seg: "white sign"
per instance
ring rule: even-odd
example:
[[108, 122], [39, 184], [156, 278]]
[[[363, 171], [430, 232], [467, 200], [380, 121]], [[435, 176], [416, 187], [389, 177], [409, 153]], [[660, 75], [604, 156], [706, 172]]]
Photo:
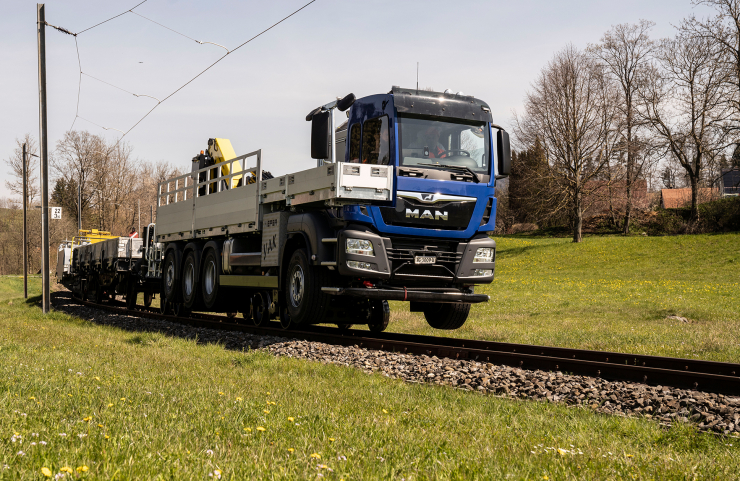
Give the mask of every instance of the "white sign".
[[51, 219], [61, 220], [62, 218], [62, 207], [51, 207]]

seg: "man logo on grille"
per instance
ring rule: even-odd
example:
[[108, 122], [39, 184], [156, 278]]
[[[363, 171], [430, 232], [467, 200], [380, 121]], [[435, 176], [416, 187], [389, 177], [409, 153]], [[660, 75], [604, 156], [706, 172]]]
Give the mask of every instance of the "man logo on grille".
[[442, 211], [434, 210], [434, 216], [430, 210], [424, 210], [420, 215], [419, 213], [420, 209], [411, 209], [407, 208], [405, 213], [407, 218], [426, 219], [433, 220], [437, 220], [448, 221], [448, 211]]

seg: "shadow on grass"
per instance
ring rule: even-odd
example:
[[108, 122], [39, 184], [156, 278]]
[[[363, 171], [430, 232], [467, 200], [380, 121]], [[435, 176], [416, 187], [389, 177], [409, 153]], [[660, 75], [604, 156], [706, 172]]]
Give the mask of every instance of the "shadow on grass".
[[109, 327], [122, 330], [136, 334], [125, 341], [132, 345], [144, 347], [165, 345], [169, 339], [178, 338], [194, 342], [198, 345], [216, 345], [224, 349], [234, 351], [245, 351], [267, 347], [273, 344], [285, 342], [287, 338], [255, 335], [245, 332], [216, 330], [207, 328], [195, 327], [163, 320], [150, 319], [130, 316], [101, 310], [76, 304], [68, 291], [51, 292], [51, 303], [55, 310], [96, 325]]

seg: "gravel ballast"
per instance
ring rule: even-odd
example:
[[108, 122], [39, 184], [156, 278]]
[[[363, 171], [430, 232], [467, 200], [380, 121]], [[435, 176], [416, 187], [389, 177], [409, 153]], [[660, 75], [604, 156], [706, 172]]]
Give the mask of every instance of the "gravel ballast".
[[445, 385], [467, 390], [513, 398], [558, 402], [589, 408], [601, 413], [625, 416], [643, 416], [667, 424], [682, 422], [695, 424], [702, 430], [735, 435], [740, 434], [740, 398], [711, 393], [635, 383], [616, 382], [585, 376], [568, 375], [560, 372], [531, 371], [483, 362], [450, 359], [370, 350], [356, 346], [349, 347], [271, 336], [260, 336], [247, 333], [188, 326], [167, 321], [122, 315], [84, 306], [74, 303], [68, 291], [60, 291], [51, 295], [54, 309], [100, 324], [137, 332], [156, 332], [206, 343], [218, 343], [231, 350], [264, 349], [274, 355], [310, 360], [358, 368], [368, 373], [377, 373], [409, 382]]

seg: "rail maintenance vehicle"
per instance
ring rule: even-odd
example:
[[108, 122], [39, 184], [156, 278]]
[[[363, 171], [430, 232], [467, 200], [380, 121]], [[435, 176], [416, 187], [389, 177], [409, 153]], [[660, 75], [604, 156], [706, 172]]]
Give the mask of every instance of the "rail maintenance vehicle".
[[[227, 139], [215, 138], [193, 160], [191, 172], [159, 183], [156, 222], [148, 225], [140, 243], [117, 240], [115, 255], [94, 243], [79, 245], [65, 255], [58, 274], [74, 293], [85, 298], [94, 293], [97, 301], [122, 293], [132, 308], [140, 291], [149, 305], [153, 295], [160, 294], [160, 310], [184, 316], [193, 311], [240, 313], [246, 321], [256, 325], [277, 318], [284, 329], [297, 325], [331, 323], [344, 327], [362, 323], [377, 332], [387, 328], [389, 317], [389, 300], [409, 302], [411, 312], [422, 312], [430, 326], [437, 329], [458, 329], [467, 320], [471, 304], [489, 301], [489, 296], [473, 292], [476, 285], [493, 282], [496, 246], [488, 234], [495, 229], [496, 181], [509, 175], [511, 158], [508, 133], [493, 122], [489, 105], [463, 93], [422, 91], [394, 86], [389, 93], [357, 98], [351, 94], [316, 108], [305, 119], [311, 123], [311, 155], [317, 166], [299, 172], [273, 177], [263, 170], [261, 149], [238, 157]], [[346, 112], [347, 122], [335, 127], [335, 111]]]

